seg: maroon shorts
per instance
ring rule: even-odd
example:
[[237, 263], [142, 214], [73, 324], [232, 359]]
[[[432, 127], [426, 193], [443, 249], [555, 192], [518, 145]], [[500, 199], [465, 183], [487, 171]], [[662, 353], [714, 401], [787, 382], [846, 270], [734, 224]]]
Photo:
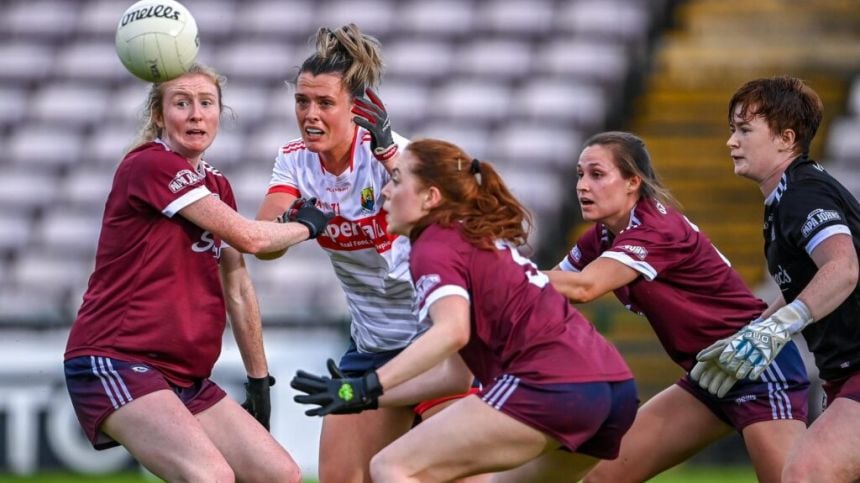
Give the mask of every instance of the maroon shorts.
[[137, 398], [159, 390], [172, 390], [193, 415], [210, 408], [227, 395], [222, 389], [209, 379], [203, 379], [186, 388], [174, 385], [167, 381], [158, 370], [144, 363], [134, 363], [106, 357], [94, 356], [83, 356], [66, 360], [64, 364], [66, 383], [79, 423], [95, 449], [101, 450], [120, 445], [116, 441], [101, 431], [100, 427], [104, 420], [116, 410]]
[[622, 437], [633, 423], [639, 403], [634, 381], [545, 384], [526, 383], [511, 375], [502, 375], [481, 391], [480, 396], [484, 402], [523, 423], [547, 434], [559, 441], [566, 450], [603, 459], [613, 459], [617, 457]]
[[860, 371], [851, 375], [838, 379], [824, 382], [823, 386], [826, 396], [824, 407], [832, 403], [836, 398], [841, 397], [850, 399], [855, 401], [860, 402]]
[[803, 362], [793, 342], [784, 347], [775, 359], [759, 378], [753, 381], [746, 379], [739, 380], [722, 399], [702, 388], [686, 374], [676, 384], [691, 394], [708, 407], [718, 418], [739, 431], [754, 423], [775, 420], [792, 420], [807, 421], [808, 412], [809, 382]]

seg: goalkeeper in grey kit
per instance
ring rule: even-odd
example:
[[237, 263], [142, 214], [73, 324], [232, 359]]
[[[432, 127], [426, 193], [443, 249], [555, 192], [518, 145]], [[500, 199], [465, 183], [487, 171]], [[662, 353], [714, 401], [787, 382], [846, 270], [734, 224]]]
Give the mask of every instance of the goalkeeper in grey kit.
[[707, 366], [702, 377], [712, 377], [715, 371], [723, 371], [737, 377], [755, 379], [766, 369], [794, 334], [802, 333], [812, 353], [824, 384], [826, 409], [792, 448], [783, 471], [782, 481], [855, 481], [860, 479], [860, 343], [860, 291], [858, 287], [858, 252], [860, 248], [860, 205], [855, 197], [819, 164], [808, 157], [810, 144], [822, 119], [823, 105], [818, 95], [800, 79], [783, 76], [753, 80], [740, 87], [729, 102], [729, 123], [732, 133], [727, 142], [734, 165], [735, 174], [756, 181], [765, 197], [764, 238], [768, 269], [782, 292], [760, 319], [743, 328], [735, 335], [717, 342], [699, 354], [700, 364]]

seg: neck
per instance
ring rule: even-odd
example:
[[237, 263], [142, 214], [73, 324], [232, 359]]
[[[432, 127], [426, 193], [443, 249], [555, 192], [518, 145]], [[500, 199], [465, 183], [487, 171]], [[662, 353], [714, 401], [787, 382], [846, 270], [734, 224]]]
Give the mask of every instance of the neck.
[[785, 171], [794, 159], [795, 159], [799, 156], [793, 154], [773, 165], [772, 169], [759, 184], [760, 189], [765, 198], [776, 189]]
[[341, 144], [333, 148], [332, 150], [319, 153], [320, 160], [325, 170], [335, 175], [340, 175], [349, 167], [352, 157], [352, 150], [355, 134], [354, 130], [353, 137], [348, 143]]

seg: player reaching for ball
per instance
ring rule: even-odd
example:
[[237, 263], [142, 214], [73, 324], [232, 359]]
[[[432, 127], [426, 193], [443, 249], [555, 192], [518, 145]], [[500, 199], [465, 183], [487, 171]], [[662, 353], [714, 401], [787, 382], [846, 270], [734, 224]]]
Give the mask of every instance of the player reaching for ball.
[[[279, 223], [247, 220], [238, 214], [232, 189], [223, 174], [201, 158], [218, 133], [222, 111], [221, 78], [212, 70], [195, 64], [188, 72], [172, 80], [150, 86], [142, 132], [116, 170], [105, 207], [94, 271], [69, 337], [64, 362], [67, 385], [80, 425], [97, 450], [122, 444], [141, 464], [165, 481], [301, 481], [299, 469], [285, 449], [269, 433], [269, 378], [257, 300], [240, 252], [260, 252], [281, 249], [321, 234], [330, 216], [308, 204], [291, 217], [297, 222]], [[208, 377], [220, 352], [227, 314], [248, 375], [246, 411]]]

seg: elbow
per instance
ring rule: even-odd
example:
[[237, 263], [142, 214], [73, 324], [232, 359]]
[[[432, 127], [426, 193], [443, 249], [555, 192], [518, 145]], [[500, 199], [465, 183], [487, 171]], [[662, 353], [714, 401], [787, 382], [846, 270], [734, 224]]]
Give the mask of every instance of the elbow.
[[243, 253], [249, 253], [258, 256], [264, 254], [268, 245], [267, 241], [263, 239], [258, 239], [248, 234], [243, 234], [232, 240], [228, 240], [228, 243], [234, 248]]
[[560, 287], [556, 289], [572, 303], [578, 304], [590, 302], [597, 298], [598, 294], [594, 291], [584, 287]]

